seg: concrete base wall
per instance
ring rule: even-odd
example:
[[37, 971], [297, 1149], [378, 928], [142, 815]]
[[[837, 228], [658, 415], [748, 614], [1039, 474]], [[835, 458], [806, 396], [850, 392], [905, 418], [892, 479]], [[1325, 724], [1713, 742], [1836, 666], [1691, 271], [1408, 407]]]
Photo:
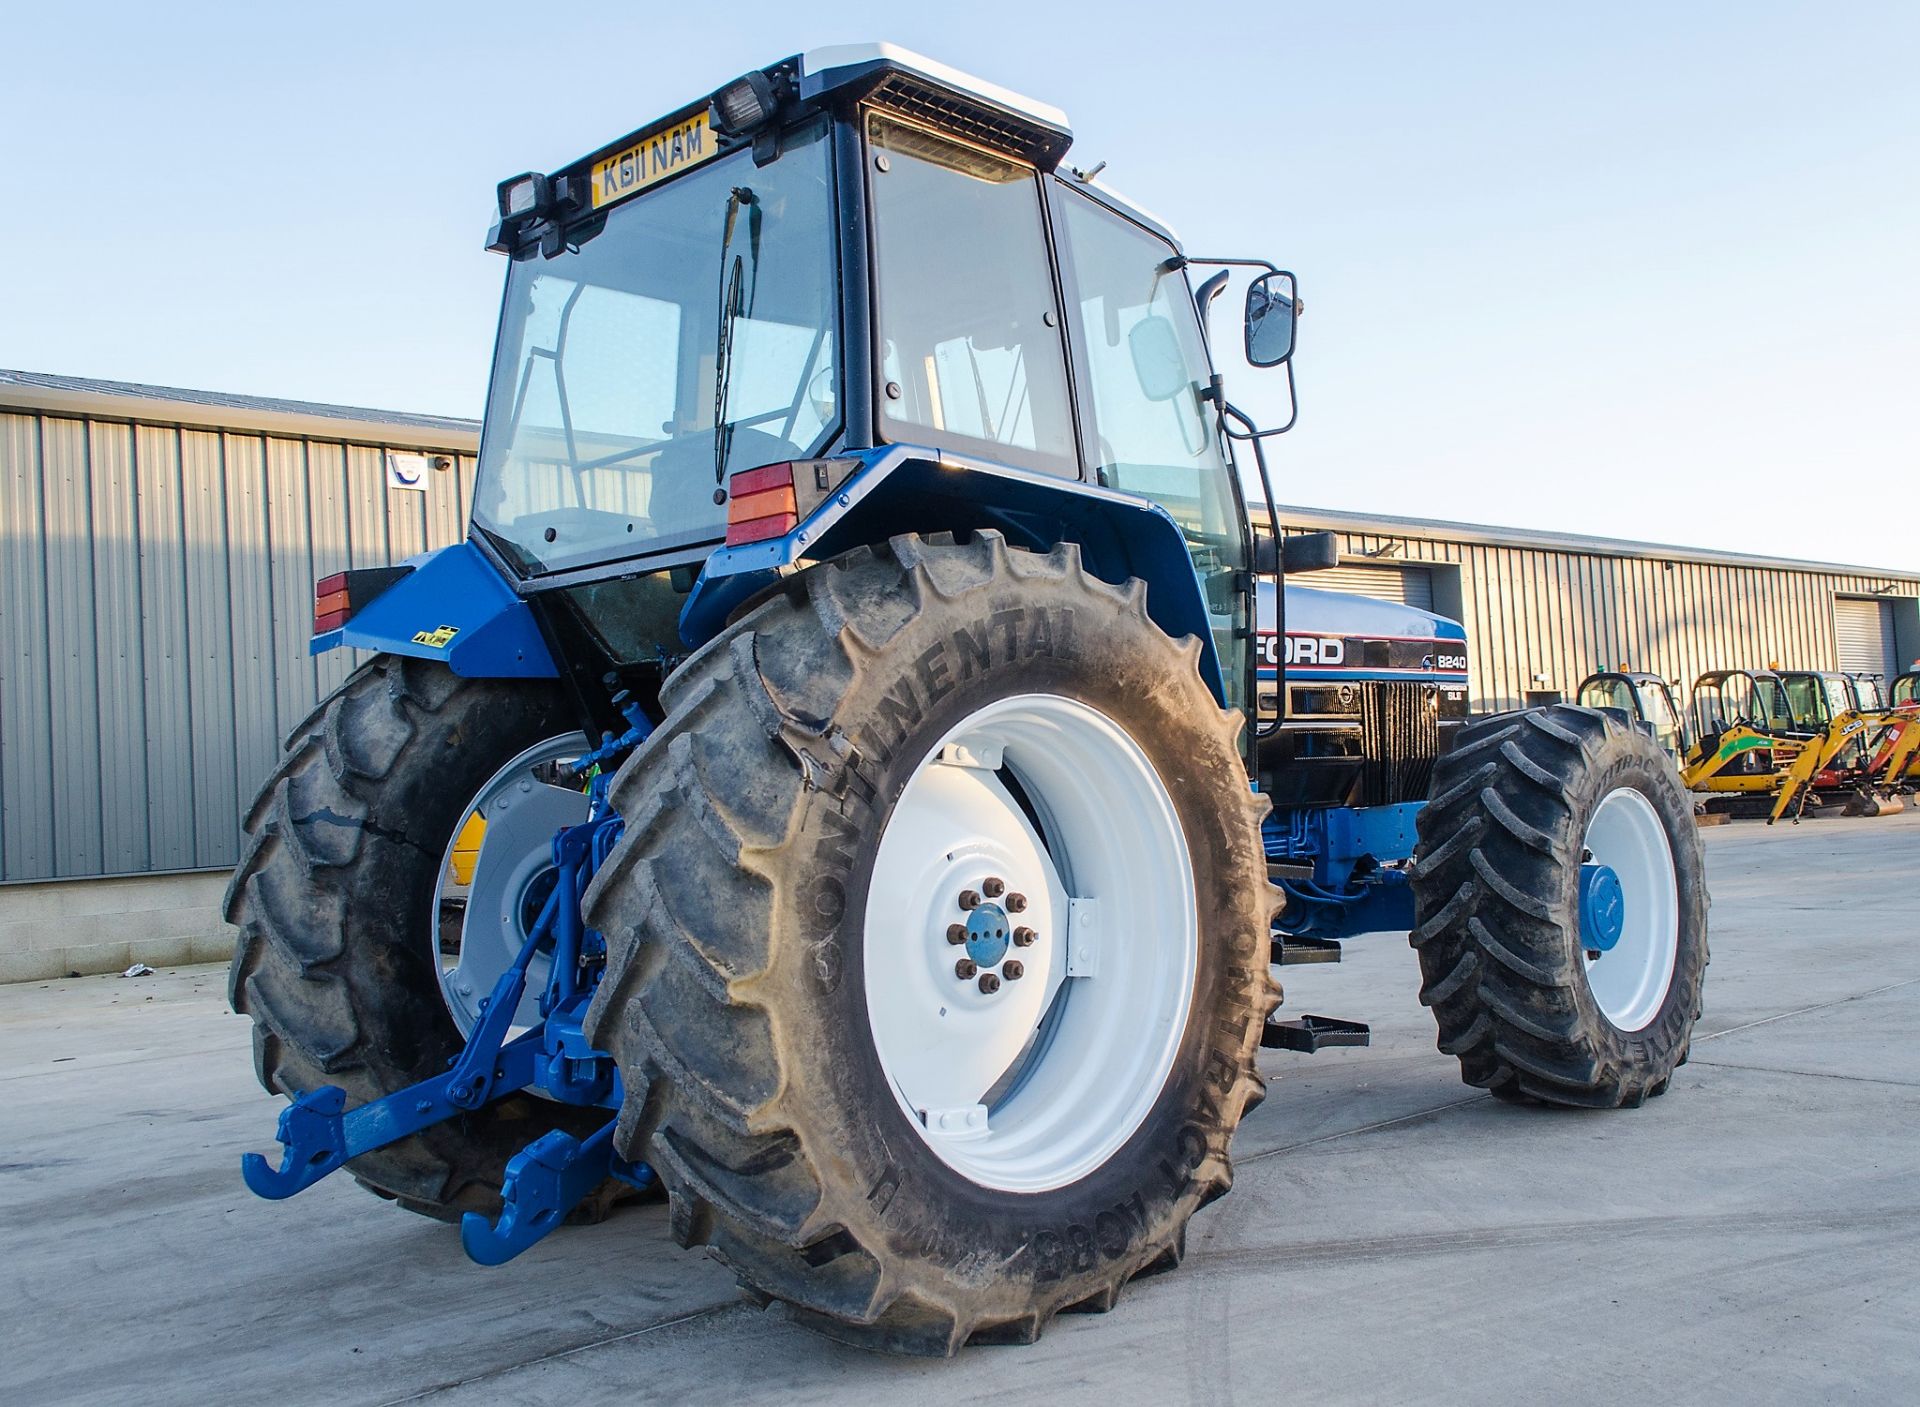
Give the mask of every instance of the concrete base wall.
[[229, 875], [219, 872], [66, 881], [0, 886], [0, 982], [18, 982], [123, 971], [136, 961], [159, 967], [224, 960], [232, 954], [233, 932], [220, 917], [220, 903]]

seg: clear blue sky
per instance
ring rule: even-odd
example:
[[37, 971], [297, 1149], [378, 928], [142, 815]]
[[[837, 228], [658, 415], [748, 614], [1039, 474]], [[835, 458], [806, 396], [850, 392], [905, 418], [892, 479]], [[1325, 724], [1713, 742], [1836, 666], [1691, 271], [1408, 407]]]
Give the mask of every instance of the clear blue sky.
[[[1066, 108], [1077, 132], [1076, 165], [1106, 158], [1111, 184], [1169, 221], [1196, 252], [1262, 253], [1300, 271], [1308, 312], [1301, 331], [1301, 427], [1279, 443], [1283, 500], [1920, 568], [1920, 520], [1885, 511], [1920, 492], [1920, 6], [1909, 4], [1281, 4], [926, 5], [386, 3], [37, 6], [10, 13], [0, 71], [0, 264], [7, 269], [0, 366], [429, 412], [479, 413], [503, 263], [480, 249], [494, 182], [518, 169], [555, 167], [752, 67], [819, 44], [886, 37]], [[1245, 404], [1272, 406], [1272, 385], [1242, 371], [1229, 388]]]

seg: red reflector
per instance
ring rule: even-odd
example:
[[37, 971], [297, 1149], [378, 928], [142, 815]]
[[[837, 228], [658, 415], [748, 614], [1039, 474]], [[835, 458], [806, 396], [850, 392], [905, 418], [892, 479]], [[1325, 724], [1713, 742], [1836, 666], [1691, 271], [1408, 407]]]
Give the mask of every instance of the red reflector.
[[342, 627], [347, 623], [350, 613], [345, 607], [323, 614], [316, 614], [314, 618], [313, 633], [317, 635]]
[[785, 535], [797, 525], [798, 519], [797, 513], [789, 511], [738, 522], [729, 521], [725, 542], [729, 546], [747, 544]]
[[782, 462], [736, 473], [729, 477], [729, 496], [736, 499], [778, 487], [791, 488], [793, 483], [793, 466], [791, 462]]
[[729, 546], [762, 541], [784, 535], [797, 525], [798, 517], [792, 463], [784, 462], [735, 473], [729, 479], [728, 523], [726, 541]]
[[347, 590], [348, 576], [347, 572], [339, 572], [320, 579], [315, 584], [315, 594], [316, 600]]
[[744, 522], [781, 514], [797, 514], [797, 504], [794, 489], [788, 484], [761, 491], [733, 497], [729, 503], [729, 522]]

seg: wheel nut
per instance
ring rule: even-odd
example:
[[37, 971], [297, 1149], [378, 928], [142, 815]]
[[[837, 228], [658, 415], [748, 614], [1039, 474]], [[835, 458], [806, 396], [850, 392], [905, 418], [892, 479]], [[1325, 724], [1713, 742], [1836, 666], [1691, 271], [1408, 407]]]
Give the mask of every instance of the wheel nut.
[[977, 971], [977, 966], [971, 959], [961, 958], [956, 962], [954, 971], [957, 978], [964, 980], [973, 978]]
[[1024, 967], [1021, 961], [1010, 959], [1003, 963], [1001, 970], [1006, 980], [1012, 981], [1020, 979], [1024, 974]]
[[990, 972], [980, 975], [978, 983], [981, 992], [989, 995], [997, 991], [1000, 986], [1000, 978]]
[[958, 897], [959, 907], [964, 911], [970, 911], [977, 907], [981, 901], [980, 893], [970, 889], [961, 891]]
[[959, 923], [954, 923], [949, 925], [946, 931], [947, 941], [953, 945], [959, 945], [965, 943], [968, 935], [966, 925]]
[[1023, 912], [1027, 906], [1027, 900], [1025, 896], [1016, 892], [1006, 895], [1005, 907], [1008, 911], [1016, 913]]
[[982, 883], [982, 890], [985, 896], [990, 899], [998, 898], [1005, 890], [1004, 882], [999, 877], [989, 877]]
[[1020, 926], [1013, 931], [1013, 943], [1018, 947], [1023, 947], [1031, 946], [1037, 939], [1037, 932], [1030, 927]]

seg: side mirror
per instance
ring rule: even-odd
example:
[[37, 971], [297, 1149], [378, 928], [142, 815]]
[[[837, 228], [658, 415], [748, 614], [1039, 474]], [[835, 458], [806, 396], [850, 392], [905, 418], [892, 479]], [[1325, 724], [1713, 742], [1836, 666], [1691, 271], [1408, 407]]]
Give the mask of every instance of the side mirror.
[[1289, 536], [1284, 540], [1281, 550], [1281, 566], [1285, 574], [1331, 569], [1339, 565], [1340, 547], [1338, 535], [1330, 531]]
[[1271, 272], [1258, 277], [1248, 286], [1245, 315], [1245, 356], [1249, 364], [1256, 367], [1271, 367], [1286, 363], [1294, 352], [1295, 326], [1300, 310], [1296, 280], [1290, 272]]
[[1142, 318], [1128, 331], [1128, 343], [1136, 376], [1143, 394], [1152, 402], [1168, 401], [1194, 384], [1175, 329], [1170, 319], [1155, 313]]
[[1279, 572], [1281, 566], [1278, 542], [1272, 535], [1256, 531], [1253, 536], [1252, 569], [1258, 575], [1273, 575]]

